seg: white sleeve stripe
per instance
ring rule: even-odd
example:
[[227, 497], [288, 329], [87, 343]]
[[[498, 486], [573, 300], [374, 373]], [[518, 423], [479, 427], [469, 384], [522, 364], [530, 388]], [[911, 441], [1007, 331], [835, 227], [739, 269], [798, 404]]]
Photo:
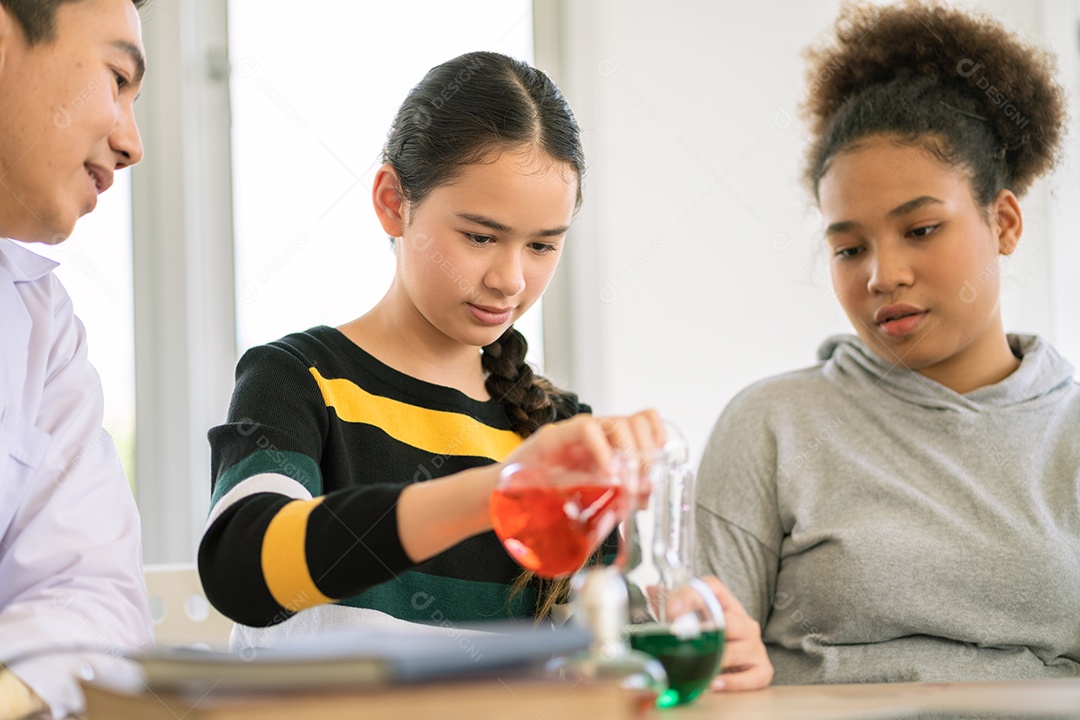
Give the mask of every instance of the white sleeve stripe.
[[244, 498], [258, 493], [269, 492], [300, 500], [309, 500], [314, 499], [310, 493], [302, 484], [287, 476], [276, 473], [262, 473], [245, 479], [230, 490], [217, 502], [211, 510], [204, 531], [210, 527], [216, 519], [230, 507]]

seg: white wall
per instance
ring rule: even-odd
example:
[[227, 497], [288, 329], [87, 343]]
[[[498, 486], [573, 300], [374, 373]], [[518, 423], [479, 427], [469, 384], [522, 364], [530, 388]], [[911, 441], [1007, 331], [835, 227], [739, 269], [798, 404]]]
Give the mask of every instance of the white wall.
[[[828, 334], [848, 331], [848, 323], [832, 294], [816, 211], [799, 181], [807, 134], [796, 112], [804, 88], [802, 48], [827, 36], [840, 3], [835, 0], [728, 2], [689, 0], [663, 4], [646, 0], [536, 1], [537, 64], [554, 75], [579, 116], [589, 161], [584, 203], [559, 280], [545, 298], [548, 373], [578, 391], [598, 412], [617, 413], [654, 405], [684, 430], [697, 456], [721, 407], [740, 389], [758, 378], [813, 363], [817, 346]], [[1046, 334], [1076, 361], [1080, 361], [1080, 323], [1070, 322], [1069, 309], [1080, 306], [1080, 257], [1077, 250], [1080, 181], [1072, 160], [1058, 174], [1037, 186], [1024, 201], [1027, 226], [1021, 250], [1004, 265], [1003, 304], [1007, 327]], [[1058, 45], [1064, 77], [1076, 89], [1076, 0], [986, 1], [981, 4], [1027, 37]]]

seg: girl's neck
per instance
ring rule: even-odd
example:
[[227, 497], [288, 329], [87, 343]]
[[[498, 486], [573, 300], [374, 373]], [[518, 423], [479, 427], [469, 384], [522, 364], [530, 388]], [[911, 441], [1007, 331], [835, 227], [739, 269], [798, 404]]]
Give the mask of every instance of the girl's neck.
[[996, 384], [1011, 375], [1020, 365], [1020, 361], [1013, 353], [999, 319], [993, 330], [969, 345], [962, 351], [945, 362], [919, 370], [920, 373], [944, 385], [959, 394], [965, 394], [980, 388]]
[[419, 380], [456, 389], [476, 400], [486, 401], [491, 398], [485, 387], [485, 377], [478, 348], [458, 343], [442, 334], [413, 309], [401, 309], [399, 305], [389, 301], [389, 293], [370, 312], [337, 328], [344, 335], [382, 363]]

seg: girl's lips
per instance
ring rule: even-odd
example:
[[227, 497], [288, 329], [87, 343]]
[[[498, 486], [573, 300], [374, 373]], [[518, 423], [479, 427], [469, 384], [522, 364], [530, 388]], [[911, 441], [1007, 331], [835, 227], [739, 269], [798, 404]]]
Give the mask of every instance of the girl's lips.
[[925, 320], [927, 313], [925, 310], [920, 312], [914, 313], [901, 316], [878, 323], [883, 333], [891, 337], [899, 338], [910, 334], [917, 330]]
[[470, 311], [474, 317], [483, 324], [495, 326], [504, 324], [510, 320], [513, 312], [513, 308], [490, 308], [469, 303], [468, 306]]
[[906, 315], [910, 315], [927, 312], [923, 308], [905, 303], [897, 303], [881, 307], [874, 313], [874, 322], [878, 324], [891, 320], [894, 320]]

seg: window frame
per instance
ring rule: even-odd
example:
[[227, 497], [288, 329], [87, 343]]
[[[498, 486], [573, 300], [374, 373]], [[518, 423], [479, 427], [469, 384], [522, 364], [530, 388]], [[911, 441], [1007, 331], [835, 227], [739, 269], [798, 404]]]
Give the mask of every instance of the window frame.
[[189, 561], [195, 557], [209, 507], [209, 452], [206, 430], [219, 422], [231, 395], [236, 354], [231, 157], [231, 122], [227, 36], [227, 5], [219, 0], [156, 0], [142, 10], [144, 42], [152, 68], [135, 110], [145, 146], [145, 159], [132, 169], [132, 248], [134, 280], [137, 424], [135, 453], [139, 482], [136, 492], [143, 519], [144, 558], [147, 563]]

